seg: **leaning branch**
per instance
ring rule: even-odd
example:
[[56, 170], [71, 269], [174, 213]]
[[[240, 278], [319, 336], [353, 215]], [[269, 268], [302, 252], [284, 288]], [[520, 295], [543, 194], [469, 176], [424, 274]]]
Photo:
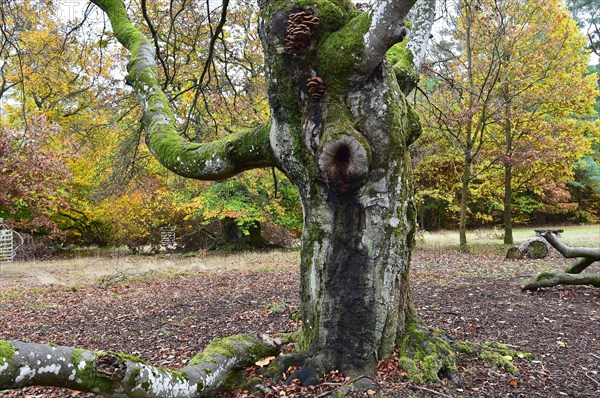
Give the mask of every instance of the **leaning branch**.
[[109, 18], [116, 38], [131, 54], [128, 66], [128, 82], [138, 94], [144, 107], [143, 124], [147, 132], [147, 143], [151, 151], [164, 166], [181, 176], [205, 180], [217, 180], [230, 177], [242, 171], [253, 168], [278, 166], [271, 148], [269, 136], [270, 123], [265, 123], [257, 128], [246, 130], [219, 140], [204, 144], [193, 143], [187, 140], [177, 132], [175, 115], [165, 94], [159, 84], [154, 48], [149, 40], [131, 23], [122, 0], [90, 0], [103, 10]]
[[549, 231], [540, 234], [547, 241], [558, 251], [566, 258], [576, 258], [583, 257], [589, 260], [600, 261], [600, 248], [576, 247], [571, 247], [566, 245], [559, 241], [555, 234]]
[[404, 20], [416, 0], [377, 0], [369, 12], [371, 13], [371, 21], [369, 29], [364, 36], [364, 43], [365, 47], [363, 57], [357, 69], [362, 73], [367, 74], [374, 70], [376, 66], [380, 63], [389, 49], [395, 44], [403, 40], [406, 36], [408, 32], [404, 25]]
[[107, 396], [155, 398], [167, 397], [180, 398], [210, 397], [232, 370], [243, 368], [267, 356], [277, 354], [278, 350], [272, 343], [250, 335], [239, 335], [213, 341], [202, 353], [192, 359], [188, 366], [178, 371], [170, 370], [153, 366], [127, 355], [83, 350], [68, 347], [0, 340], [0, 390], [23, 388], [29, 386], [49, 386], [62, 387], [84, 392], [91, 392]]
[[551, 231], [545, 231], [540, 234], [543, 238], [566, 258], [581, 258], [578, 262], [568, 267], [565, 272], [545, 272], [538, 275], [535, 280], [531, 282], [522, 288], [523, 291], [533, 291], [543, 287], [551, 287], [559, 285], [590, 285], [596, 287], [600, 287], [600, 274], [596, 273], [592, 274], [579, 274], [593, 263], [600, 260], [600, 248], [576, 247], [570, 247], [560, 242], [555, 234]]

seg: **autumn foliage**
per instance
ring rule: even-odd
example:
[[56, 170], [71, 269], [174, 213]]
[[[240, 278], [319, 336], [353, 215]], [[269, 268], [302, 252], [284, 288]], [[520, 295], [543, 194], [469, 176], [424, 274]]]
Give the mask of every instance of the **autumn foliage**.
[[0, 191], [0, 216], [5, 219], [8, 224], [22, 229], [28, 232], [41, 232], [48, 234], [55, 235], [59, 232], [51, 218], [66, 203], [66, 193], [64, 189], [64, 184], [71, 176], [66, 165], [64, 155], [49, 146], [48, 142], [52, 136], [58, 134], [60, 130], [59, 126], [50, 122], [44, 117], [40, 116], [29, 121], [28, 125], [17, 128], [7, 126], [0, 128], [0, 180], [2, 184]]
[[[0, 37], [0, 99], [2, 106], [0, 137], [0, 215], [15, 229], [74, 245], [125, 245], [135, 251], [158, 247], [160, 226], [173, 225], [188, 248], [209, 247], [221, 234], [219, 221], [233, 219], [243, 234], [259, 222], [268, 238], [290, 243], [301, 231], [302, 211], [294, 188], [283, 174], [270, 170], [251, 171], [230, 181], [211, 183], [184, 180], [163, 170], [145, 148], [139, 123], [140, 109], [130, 89], [118, 82], [125, 73], [124, 54], [110, 34], [90, 21], [83, 22], [84, 29], [75, 29], [82, 20], [67, 21], [58, 3], [39, 8], [34, 1], [2, 4], [4, 36]], [[598, 150], [593, 151], [600, 129], [592, 105], [597, 101], [597, 75], [587, 73], [586, 39], [559, 1], [530, 1], [512, 0], [500, 3], [486, 0], [461, 2], [463, 9], [435, 52], [419, 85], [426, 96], [418, 96], [425, 133], [413, 147], [420, 224], [424, 228], [455, 227], [461, 212], [461, 184], [468, 184], [465, 213], [468, 225], [500, 224], [505, 206], [506, 170], [510, 170], [510, 194], [515, 224], [546, 219], [598, 221]], [[140, 18], [137, 22], [153, 40], [159, 59], [159, 74], [186, 136], [196, 142], [208, 141], [227, 135], [233, 128], [252, 126], [267, 116], [268, 107], [264, 90], [264, 68], [259, 40], [252, 30], [257, 22], [256, 11], [246, 4], [229, 5], [228, 22], [232, 28], [220, 32], [211, 59], [205, 50], [220, 13], [183, 5], [165, 19], [165, 4], [153, 1], [146, 10], [153, 25]], [[213, 30], [204, 22], [209, 18], [213, 23]]]

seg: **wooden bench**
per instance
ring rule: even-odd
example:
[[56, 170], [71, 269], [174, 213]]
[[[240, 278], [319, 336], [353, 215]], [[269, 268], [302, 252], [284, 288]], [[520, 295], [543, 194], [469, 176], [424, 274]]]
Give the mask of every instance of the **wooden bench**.
[[551, 230], [545, 229], [547, 230], [534, 230], [536, 234], [536, 236], [540, 236], [544, 233], [546, 232], [550, 232], [558, 236], [561, 236], [559, 235], [565, 231], [563, 229]]

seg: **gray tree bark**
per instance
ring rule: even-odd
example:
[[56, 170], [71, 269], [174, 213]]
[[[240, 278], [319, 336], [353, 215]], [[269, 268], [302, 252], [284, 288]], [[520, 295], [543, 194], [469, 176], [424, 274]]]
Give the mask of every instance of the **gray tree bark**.
[[[382, 28], [400, 25], [408, 7], [391, 8], [386, 1], [376, 5], [372, 11], [355, 17], [349, 14], [337, 21], [330, 21], [316, 9], [315, 17], [320, 18], [319, 29], [333, 27], [336, 31], [329, 36], [325, 31], [312, 31], [308, 49], [294, 48], [289, 32], [296, 16], [291, 2], [281, 9], [263, 8], [260, 30], [265, 50], [272, 118], [271, 143], [285, 173], [298, 187], [304, 210], [304, 230], [302, 239], [301, 282], [303, 321], [301, 348], [313, 356], [314, 367], [337, 368], [354, 373], [373, 374], [377, 359], [389, 356], [405, 335], [409, 322], [416, 319], [410, 296], [408, 279], [415, 229], [415, 212], [410, 164], [407, 146], [420, 132], [418, 120], [401, 92], [392, 69], [381, 60], [390, 45], [402, 39], [403, 31]], [[325, 84], [322, 97], [311, 97], [310, 82], [317, 78]], [[374, 39], [391, 31], [392, 36], [383, 41]], [[384, 15], [387, 26], [377, 20]], [[282, 45], [288, 45], [290, 52], [282, 51]]]

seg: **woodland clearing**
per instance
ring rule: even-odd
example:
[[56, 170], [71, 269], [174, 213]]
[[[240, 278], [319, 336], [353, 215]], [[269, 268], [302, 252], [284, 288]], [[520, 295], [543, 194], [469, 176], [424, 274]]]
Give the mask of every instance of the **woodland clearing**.
[[[118, 251], [71, 259], [3, 265], [0, 275], [0, 339], [45, 342], [95, 349], [127, 352], [153, 364], [174, 368], [182, 367], [212, 339], [243, 332], [290, 332], [299, 326], [293, 315], [299, 308], [299, 252], [292, 250], [223, 255], [199, 254], [194, 257], [172, 256], [155, 257], [127, 256]], [[389, 361], [380, 361], [377, 382], [382, 389], [353, 395], [384, 397], [596, 397], [600, 395], [600, 343], [596, 329], [600, 318], [600, 290], [584, 286], [541, 289], [534, 293], [522, 293], [519, 288], [542, 270], [563, 270], [569, 261], [553, 250], [548, 258], [537, 260], [504, 260], [504, 246], [495, 243], [494, 231], [479, 231], [473, 234], [471, 255], [461, 254], [448, 238], [451, 234], [425, 234], [413, 254], [412, 287], [416, 309], [429, 326], [441, 329], [452, 339], [483, 343], [493, 341], [534, 355], [536, 360], [509, 358], [519, 371], [513, 374], [490, 363], [458, 354], [459, 385], [446, 382], [430, 385], [414, 384]], [[291, 397], [322, 397], [345, 382], [343, 375], [331, 373], [324, 376], [323, 383], [311, 389], [264, 380], [271, 395], [237, 390], [222, 397], [286, 396]], [[95, 395], [65, 390], [36, 387], [1, 393], [5, 397], [91, 397]], [[579, 229], [567, 227], [563, 236], [565, 243], [590, 246], [600, 244], [600, 226]], [[262, 377], [265, 371], [258, 366], [247, 370], [253, 375]], [[518, 233], [532, 234], [531, 228]]]

